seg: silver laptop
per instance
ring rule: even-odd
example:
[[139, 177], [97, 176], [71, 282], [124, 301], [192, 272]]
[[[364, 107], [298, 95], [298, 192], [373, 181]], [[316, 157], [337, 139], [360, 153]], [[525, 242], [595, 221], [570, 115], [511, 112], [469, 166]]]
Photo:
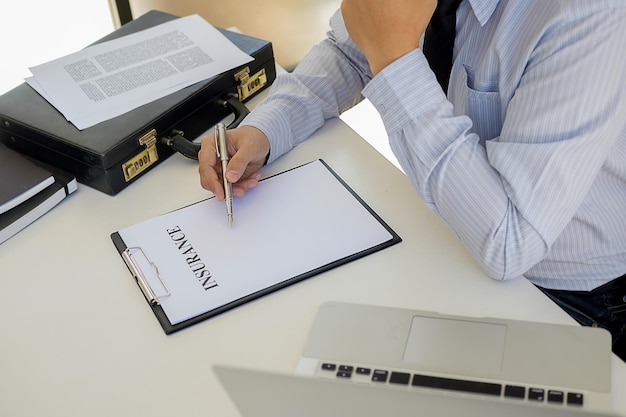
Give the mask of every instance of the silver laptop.
[[371, 384], [357, 384], [341, 379], [331, 379], [272, 373], [220, 366], [215, 366], [214, 371], [242, 417], [378, 417], [383, 416], [406, 417], [424, 416], [431, 417], [487, 417], [491, 416], [522, 417], [609, 417], [610, 414], [573, 407], [546, 406], [524, 401], [513, 402], [491, 397], [460, 395], [447, 391], [416, 387], [408, 389], [395, 389], [387, 385]]
[[611, 380], [611, 336], [606, 330], [572, 325], [560, 325], [491, 318], [476, 318], [452, 316], [422, 311], [365, 305], [330, 302], [320, 306], [296, 372], [325, 379], [356, 382], [370, 386], [412, 391], [424, 389], [439, 391], [465, 398], [469, 396], [509, 403], [554, 408], [594, 410], [610, 410]]

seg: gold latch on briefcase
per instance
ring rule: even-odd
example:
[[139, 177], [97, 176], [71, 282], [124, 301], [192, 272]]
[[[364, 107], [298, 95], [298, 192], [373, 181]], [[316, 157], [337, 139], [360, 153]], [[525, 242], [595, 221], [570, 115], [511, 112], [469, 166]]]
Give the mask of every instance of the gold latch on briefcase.
[[156, 145], [156, 137], [157, 133], [154, 128], [139, 138], [139, 145], [146, 147], [136, 155], [123, 164], [122, 165], [125, 181], [128, 182], [144, 171], [152, 165], [158, 160], [158, 155]]
[[250, 68], [247, 66], [234, 74], [234, 79], [238, 82], [237, 88], [238, 90], [239, 100], [243, 101], [265, 86], [267, 83], [267, 76], [264, 68], [250, 77]]

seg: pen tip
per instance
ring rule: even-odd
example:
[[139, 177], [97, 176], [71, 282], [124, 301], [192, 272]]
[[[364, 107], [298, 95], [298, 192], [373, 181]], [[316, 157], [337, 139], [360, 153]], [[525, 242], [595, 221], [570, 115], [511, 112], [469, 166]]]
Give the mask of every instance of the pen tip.
[[233, 222], [233, 217], [234, 216], [230, 215], [229, 214], [228, 219], [229, 226], [232, 226]]

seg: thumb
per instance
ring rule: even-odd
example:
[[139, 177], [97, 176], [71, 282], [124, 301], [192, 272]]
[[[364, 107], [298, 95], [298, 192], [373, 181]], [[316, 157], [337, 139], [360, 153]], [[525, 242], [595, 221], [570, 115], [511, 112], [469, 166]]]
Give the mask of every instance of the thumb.
[[242, 129], [237, 128], [226, 132], [227, 136], [229, 159], [226, 169], [225, 177], [229, 182], [234, 183], [240, 180], [244, 173], [251, 157], [246, 156], [245, 136], [240, 133]]
[[234, 183], [259, 170], [265, 160], [265, 158], [269, 151], [269, 141], [261, 131], [251, 126], [245, 126], [229, 131], [229, 140], [235, 151], [228, 164], [226, 172], [226, 178], [229, 182]]
[[229, 182], [234, 183], [240, 180], [246, 171], [246, 170], [252, 159], [251, 155], [247, 153], [245, 148], [239, 150], [233, 155], [228, 164], [226, 172], [226, 178]]

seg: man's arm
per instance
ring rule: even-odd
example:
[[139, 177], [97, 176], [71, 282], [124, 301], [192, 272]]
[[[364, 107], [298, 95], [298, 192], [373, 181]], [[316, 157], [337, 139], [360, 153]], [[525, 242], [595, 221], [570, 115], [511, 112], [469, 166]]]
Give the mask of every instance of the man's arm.
[[[233, 184], [233, 192], [237, 197], [257, 186], [260, 175], [257, 171], [264, 162], [271, 162], [307, 138], [328, 119], [335, 117], [362, 99], [360, 92], [371, 76], [366, 60], [351, 40], [345, 28], [340, 14], [336, 13], [331, 19], [331, 31], [326, 39], [310, 51], [293, 73], [279, 76], [272, 86], [268, 98], [258, 105], [252, 113], [241, 123], [241, 127], [228, 131], [229, 154], [231, 158], [226, 175]], [[220, 199], [224, 198], [221, 168], [215, 157], [214, 136], [210, 134], [203, 138], [201, 151], [199, 155], [199, 169], [201, 185]]]
[[[502, 90], [468, 91], [462, 100], [473, 100], [477, 93], [483, 102], [475, 102], [470, 108], [473, 119], [465, 115], [458, 115], [437, 84], [421, 51], [413, 51], [388, 66], [365, 88], [364, 93], [380, 112], [389, 135], [391, 147], [414, 186], [430, 207], [442, 217], [465, 243], [485, 270], [494, 278], [505, 279], [522, 275], [545, 258], [583, 204], [624, 127], [625, 102], [624, 71], [626, 64], [620, 45], [626, 44], [623, 10], [592, 14], [588, 13], [578, 21], [558, 21], [573, 10], [546, 18], [546, 31], [536, 33], [537, 40], [517, 69], [506, 66], [525, 52], [510, 49], [516, 44], [508, 39], [489, 38], [489, 44], [475, 42], [469, 56], [486, 56], [493, 59], [502, 79], [519, 69], [519, 77], [508, 81], [514, 90], [501, 107], [491, 107], [490, 100], [501, 101]], [[451, 87], [451, 98], [457, 91], [472, 90], [467, 66], [474, 63], [458, 61]], [[528, 37], [534, 20], [523, 25], [524, 14], [520, 14], [518, 21], [512, 20], [506, 24], [521, 26], [520, 33]], [[496, 137], [480, 137], [477, 132], [490, 130], [488, 123], [499, 124], [502, 112], [503, 120]], [[495, 38], [506, 26], [497, 29], [487, 26]], [[466, 101], [453, 103], [460, 108], [468, 106]], [[555, 2], [546, 2], [546, 6], [557, 7]], [[565, 248], [578, 256], [577, 249]]]
[[323, 125], [326, 120], [337, 117], [342, 112], [353, 106], [363, 99], [361, 90], [371, 78], [371, 74], [366, 59], [354, 44], [346, 31], [341, 15], [338, 11], [330, 20], [331, 30], [326, 39], [312, 49], [292, 73], [277, 77], [266, 100], [258, 105], [252, 113], [243, 121], [242, 125], [251, 125], [262, 131], [269, 139], [271, 146], [269, 163], [303, 141]]

